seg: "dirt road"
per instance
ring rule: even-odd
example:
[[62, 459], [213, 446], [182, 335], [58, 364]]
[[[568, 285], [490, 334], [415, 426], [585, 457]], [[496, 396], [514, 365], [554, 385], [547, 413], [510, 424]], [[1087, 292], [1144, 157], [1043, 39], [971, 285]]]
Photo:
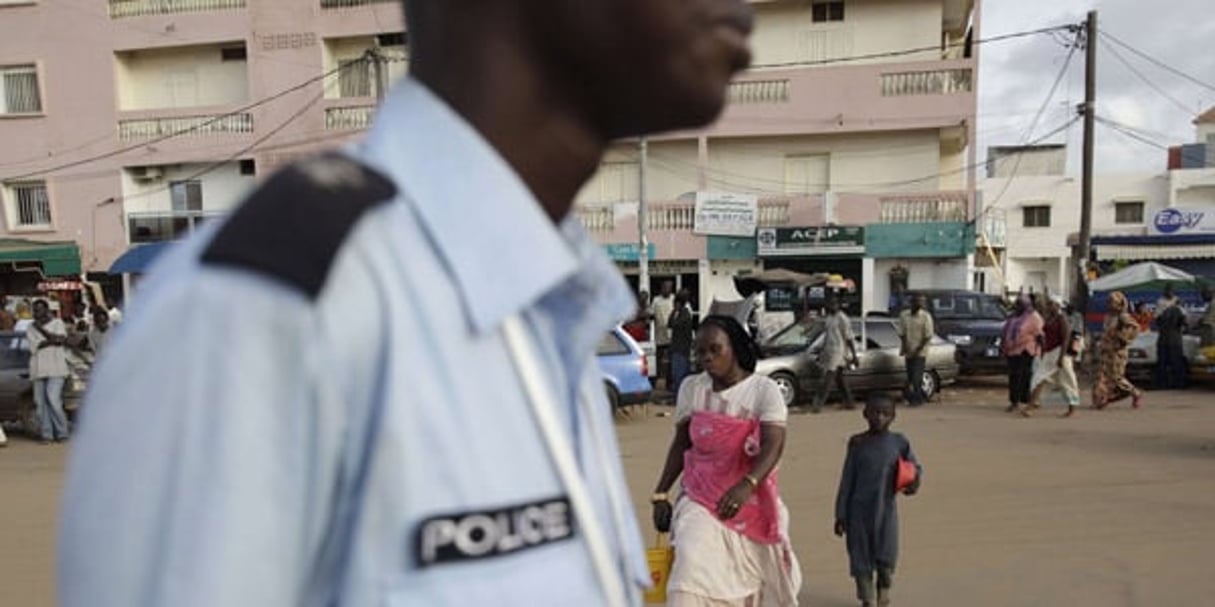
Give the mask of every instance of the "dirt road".
[[[1026, 420], [1003, 414], [998, 391], [963, 387], [946, 391], [945, 401], [919, 410], [901, 409], [895, 428], [908, 435], [926, 470], [922, 494], [902, 502], [902, 555], [894, 592], [895, 604], [911, 606], [1158, 606], [1215, 604], [1215, 581], [1209, 558], [1215, 530], [1215, 391], [1150, 393], [1144, 410], [1132, 411], [1125, 405], [1100, 413], [1085, 411], [1069, 421], [1046, 415]], [[831, 535], [833, 501], [846, 438], [864, 427], [859, 412], [832, 411], [817, 415], [797, 414], [790, 420], [790, 440], [781, 472], [783, 494], [793, 516], [792, 536], [806, 576], [802, 605], [829, 607], [855, 605], [842, 542]], [[14, 437], [0, 453], [0, 606], [53, 606], [52, 576], [55, 515], [66, 446], [42, 446]], [[636, 411], [617, 426], [638, 514], [648, 521], [648, 500], [671, 429], [670, 418], [653, 416], [670, 408], [650, 407], [648, 417]]]

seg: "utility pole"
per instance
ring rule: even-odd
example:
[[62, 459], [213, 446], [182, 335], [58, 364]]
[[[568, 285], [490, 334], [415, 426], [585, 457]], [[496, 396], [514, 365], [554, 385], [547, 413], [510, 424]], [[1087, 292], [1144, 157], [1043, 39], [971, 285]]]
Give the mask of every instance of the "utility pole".
[[645, 291], [652, 297], [654, 293], [650, 293], [650, 287], [648, 245], [648, 208], [646, 186], [646, 177], [648, 154], [648, 143], [645, 136], [641, 136], [639, 142], [639, 207], [638, 216], [639, 250], [638, 256], [639, 270], [638, 292]]
[[1085, 28], [1086, 62], [1085, 81], [1085, 99], [1081, 109], [1083, 116], [1083, 132], [1081, 198], [1081, 220], [1076, 265], [1077, 269], [1076, 292], [1080, 304], [1087, 308], [1088, 291], [1086, 278], [1091, 251], [1092, 209], [1094, 159], [1094, 129], [1096, 86], [1097, 41], [1098, 36], [1097, 21], [1097, 11], [1088, 12]]
[[372, 65], [374, 77], [375, 95], [377, 100], [377, 104], [382, 101], [386, 93], [387, 83], [385, 78], [386, 74], [384, 67], [386, 57], [380, 52], [379, 48], [372, 48], [367, 51], [367, 56]]

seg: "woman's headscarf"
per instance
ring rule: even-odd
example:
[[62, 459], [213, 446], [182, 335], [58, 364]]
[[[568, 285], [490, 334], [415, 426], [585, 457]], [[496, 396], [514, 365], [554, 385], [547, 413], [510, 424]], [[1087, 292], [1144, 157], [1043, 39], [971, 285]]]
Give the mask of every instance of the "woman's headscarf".
[[1005, 343], [1011, 343], [1020, 339], [1022, 329], [1024, 324], [1035, 310], [1031, 297], [1027, 294], [1020, 294], [1017, 299], [1020, 309], [1019, 313], [1009, 317], [1004, 337]]
[[701, 323], [701, 328], [710, 326], [715, 327], [723, 331], [729, 340], [738, 365], [747, 372], [754, 372], [757, 365], [758, 356], [756, 348], [750, 336], [738, 321], [730, 316], [714, 315], [705, 318]]
[[1125, 295], [1119, 291], [1114, 291], [1109, 295], [1108, 302], [1108, 307], [1111, 312], [1121, 313], [1126, 311], [1128, 306], [1128, 301]]

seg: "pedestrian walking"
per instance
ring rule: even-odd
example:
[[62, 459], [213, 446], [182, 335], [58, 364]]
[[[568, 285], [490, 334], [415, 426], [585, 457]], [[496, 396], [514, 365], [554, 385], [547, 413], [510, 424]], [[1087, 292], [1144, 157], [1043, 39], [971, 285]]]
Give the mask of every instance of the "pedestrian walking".
[[695, 322], [690, 306], [690, 293], [686, 290], [680, 290], [676, 296], [673, 310], [670, 315], [667, 323], [671, 333], [671, 340], [669, 344], [669, 352], [671, 363], [671, 370], [672, 392], [677, 395], [683, 380], [691, 371], [691, 358], [694, 341]]
[[67, 475], [59, 540], [58, 600], [63, 607], [462, 605], [618, 607], [637, 604], [649, 573], [594, 352], [604, 335], [636, 312], [636, 299], [620, 272], [572, 213], [575, 197], [613, 142], [650, 133], [706, 127], [724, 107], [730, 82], [749, 62], [750, 5], [742, 2], [619, 0], [538, 3], [530, 0], [406, 0], [411, 75], [385, 96], [361, 144], [290, 164], [266, 179], [214, 229], [196, 232], [160, 260], [93, 376]]
[[665, 382], [666, 390], [672, 393], [672, 399], [677, 394], [674, 390], [669, 347], [671, 338], [671, 334], [669, 324], [670, 316], [675, 307], [674, 285], [672, 281], [666, 280], [661, 283], [658, 295], [653, 298], [651, 305], [655, 321], [655, 333], [654, 337], [658, 367], [658, 376]]
[[1029, 416], [1031, 410], [1039, 408], [1043, 394], [1052, 387], [1060, 389], [1068, 409], [1062, 416], [1069, 417], [1073, 415], [1080, 401], [1078, 384], [1074, 369], [1074, 358], [1077, 354], [1075, 336], [1069, 321], [1058, 302], [1051, 300], [1046, 303], [1046, 316], [1044, 320], [1041, 354], [1033, 370], [1030, 396], [1028, 406], [1021, 410], [1023, 415]]
[[823, 346], [818, 358], [818, 366], [822, 373], [822, 382], [820, 388], [813, 401], [812, 412], [820, 412], [833, 386], [838, 390], [843, 400], [841, 405], [845, 410], [854, 408], [853, 398], [845, 375], [849, 362], [857, 360], [853, 333], [850, 319], [841, 309], [837, 298], [829, 298], [826, 303], [826, 312], [823, 322]]
[[69, 437], [69, 425], [63, 403], [63, 390], [69, 374], [67, 358], [68, 333], [63, 321], [51, 315], [46, 300], [36, 300], [33, 305], [33, 321], [26, 330], [26, 336], [31, 352], [29, 373], [32, 384], [37, 415], [40, 426], [40, 443], [46, 444], [52, 441], [66, 441]]
[[898, 330], [901, 340], [900, 354], [905, 360], [908, 388], [908, 404], [913, 407], [923, 405], [927, 399], [924, 390], [924, 378], [927, 350], [935, 334], [933, 318], [924, 308], [925, 299], [921, 293], [912, 296], [910, 308], [902, 312], [899, 317]]
[[[850, 437], [836, 499], [834, 535], [846, 537], [850, 574], [855, 580], [858, 599], [864, 607], [890, 605], [894, 573], [898, 560], [899, 526], [897, 507], [897, 493], [911, 496], [919, 491], [922, 469], [906, 436], [888, 430], [896, 416], [895, 404], [884, 394], [872, 394], [867, 399], [864, 415], [869, 427], [867, 431]], [[906, 487], [899, 488], [901, 467], [914, 466], [914, 479]]]
[[1184, 354], [1183, 337], [1187, 324], [1186, 314], [1180, 306], [1170, 305], [1158, 312], [1155, 320], [1158, 334], [1156, 347], [1157, 361], [1157, 386], [1166, 389], [1182, 389], [1186, 388], [1187, 364]]
[[1120, 292], [1114, 292], [1109, 295], [1108, 310], [1101, 335], [1097, 373], [1093, 388], [1093, 408], [1102, 409], [1112, 403], [1131, 396], [1133, 408], [1140, 408], [1143, 393], [1126, 377], [1129, 347], [1139, 333], [1139, 325], [1129, 312], [1127, 298]]
[[[787, 508], [780, 499], [776, 472], [786, 442], [787, 409], [773, 380], [754, 372], [757, 360], [750, 336], [738, 321], [728, 316], [708, 316], [702, 324], [697, 339], [697, 353], [704, 371], [687, 379], [679, 393], [675, 415], [675, 432], [652, 500], [654, 525], [659, 532], [671, 531], [676, 554], [667, 587], [672, 607], [745, 606], [795, 607], [800, 586], [800, 568], [789, 541]], [[673, 507], [668, 493], [680, 476], [682, 491]]]
[[1035, 360], [1041, 350], [1043, 321], [1028, 295], [1022, 294], [1015, 301], [1013, 314], [1006, 320], [1001, 339], [1001, 346], [1008, 364], [1009, 386], [1009, 404], [1006, 411], [1010, 412], [1022, 410], [1031, 402], [1031, 386]]

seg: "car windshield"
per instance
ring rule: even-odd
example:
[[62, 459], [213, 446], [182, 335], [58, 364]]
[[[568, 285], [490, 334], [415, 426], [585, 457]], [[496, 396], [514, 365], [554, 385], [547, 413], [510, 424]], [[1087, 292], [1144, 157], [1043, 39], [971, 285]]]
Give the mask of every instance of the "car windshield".
[[930, 308], [938, 319], [971, 319], [1002, 320], [1007, 316], [997, 298], [988, 296], [966, 295], [942, 295], [931, 297]]
[[766, 341], [764, 345], [770, 348], [784, 348], [805, 346], [813, 343], [819, 336], [823, 329], [823, 323], [819, 320], [811, 320], [790, 325]]

